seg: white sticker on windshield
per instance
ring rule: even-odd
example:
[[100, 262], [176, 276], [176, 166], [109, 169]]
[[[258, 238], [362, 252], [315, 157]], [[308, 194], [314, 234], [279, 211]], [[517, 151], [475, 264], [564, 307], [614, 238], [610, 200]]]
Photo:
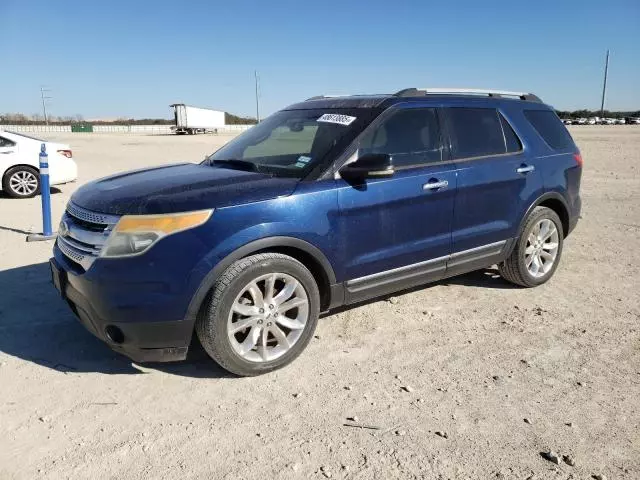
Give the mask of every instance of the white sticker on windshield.
[[301, 157], [300, 155], [297, 161], [300, 162], [305, 163], [305, 164], [311, 161], [313, 159], [310, 157], [306, 156], [302, 155]]
[[324, 114], [316, 120], [319, 122], [334, 123], [347, 126], [351, 124], [357, 117], [350, 116], [338, 114]]

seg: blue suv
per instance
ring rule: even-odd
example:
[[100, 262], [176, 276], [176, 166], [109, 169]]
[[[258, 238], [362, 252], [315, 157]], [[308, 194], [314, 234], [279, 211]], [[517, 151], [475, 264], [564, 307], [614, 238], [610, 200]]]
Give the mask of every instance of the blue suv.
[[412, 88], [388, 95], [335, 97], [315, 97], [281, 110], [219, 149], [201, 164], [185, 163], [123, 173], [89, 183], [75, 192], [61, 221], [51, 263], [53, 282], [78, 318], [92, 333], [136, 362], [184, 360], [195, 331], [206, 352], [224, 368], [238, 375], [254, 375], [278, 369], [294, 360], [309, 343], [321, 312], [496, 264], [505, 280], [529, 288], [548, 281], [559, 265], [564, 240], [579, 220], [582, 157], [568, 132], [553, 110], [534, 95], [516, 92]]

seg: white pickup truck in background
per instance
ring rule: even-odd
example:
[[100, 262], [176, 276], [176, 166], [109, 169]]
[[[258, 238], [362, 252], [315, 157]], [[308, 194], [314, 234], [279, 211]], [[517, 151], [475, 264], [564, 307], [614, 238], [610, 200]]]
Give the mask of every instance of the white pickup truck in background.
[[172, 104], [171, 106], [174, 110], [175, 126], [171, 129], [177, 134], [191, 134], [204, 133], [208, 131], [214, 131], [218, 128], [225, 126], [225, 112], [209, 109], [195, 107], [182, 104]]

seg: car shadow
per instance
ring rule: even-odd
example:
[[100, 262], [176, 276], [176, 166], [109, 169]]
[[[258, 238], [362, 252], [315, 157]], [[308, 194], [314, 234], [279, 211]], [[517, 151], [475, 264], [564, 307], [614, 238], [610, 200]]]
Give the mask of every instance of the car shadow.
[[[124, 356], [113, 351], [103, 342], [91, 334], [83, 327], [51, 284], [49, 266], [46, 262], [0, 271], [0, 290], [2, 297], [0, 304], [0, 352], [64, 373], [145, 374], [151, 369], [181, 376], [199, 378], [236, 378], [211, 360], [194, 336], [186, 361], [171, 363], [144, 363], [142, 368]], [[487, 288], [517, 288], [501, 279], [495, 269], [484, 269], [472, 273], [405, 290], [356, 304], [338, 308], [322, 315], [326, 317], [364, 305], [380, 301], [390, 297], [410, 293], [440, 284]]]
[[13, 228], [11, 227], [7, 227], [0, 225], [0, 230], [5, 231], [7, 231], [20, 234], [28, 235], [35, 232], [33, 232], [20, 229]]
[[[26, 199], [23, 198], [19, 198], [9, 197], [4, 190], [0, 191], [0, 198], [7, 200], [21, 201]], [[50, 187], [50, 192], [52, 195], [56, 195], [62, 193], [61, 189], [57, 187]], [[37, 198], [40, 195], [36, 195]]]
[[95, 372], [107, 374], [145, 374], [151, 369], [185, 377], [206, 378], [235, 378], [210, 359], [197, 340], [192, 342], [187, 361], [172, 363], [144, 363], [142, 369], [126, 357], [113, 351], [103, 342], [91, 334], [83, 327], [51, 284], [49, 265], [45, 262], [0, 271], [0, 352], [64, 373], [82, 373]]
[[462, 275], [446, 279], [436, 283], [437, 284], [452, 285], [458, 285], [472, 287], [500, 289], [519, 289], [520, 287], [505, 280], [500, 275], [497, 268], [485, 268]]

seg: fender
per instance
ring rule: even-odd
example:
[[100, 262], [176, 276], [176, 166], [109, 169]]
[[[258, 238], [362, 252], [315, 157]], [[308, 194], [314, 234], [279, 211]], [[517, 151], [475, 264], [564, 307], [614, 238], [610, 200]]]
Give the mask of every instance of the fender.
[[[509, 249], [507, 257], [511, 254], [511, 252], [517, 243], [519, 237], [521, 233], [525, 223], [529, 215], [533, 210], [535, 208], [545, 201], [550, 199], [559, 200], [562, 204], [568, 215], [569, 211], [568, 205], [564, 197], [560, 193], [553, 191], [548, 191], [543, 194], [536, 199], [528, 208], [523, 216], [517, 231], [513, 244]], [[569, 233], [565, 232], [565, 237]]]
[[331, 286], [336, 285], [336, 278], [334, 270], [331, 264], [321, 250], [310, 243], [294, 237], [278, 236], [264, 238], [248, 243], [237, 249], [222, 259], [205, 277], [198, 288], [191, 301], [187, 310], [185, 320], [195, 322], [199, 310], [206, 296], [222, 273], [233, 263], [238, 260], [252, 254], [269, 248], [280, 247], [292, 247], [301, 250], [310, 255], [321, 265], [325, 272]]

